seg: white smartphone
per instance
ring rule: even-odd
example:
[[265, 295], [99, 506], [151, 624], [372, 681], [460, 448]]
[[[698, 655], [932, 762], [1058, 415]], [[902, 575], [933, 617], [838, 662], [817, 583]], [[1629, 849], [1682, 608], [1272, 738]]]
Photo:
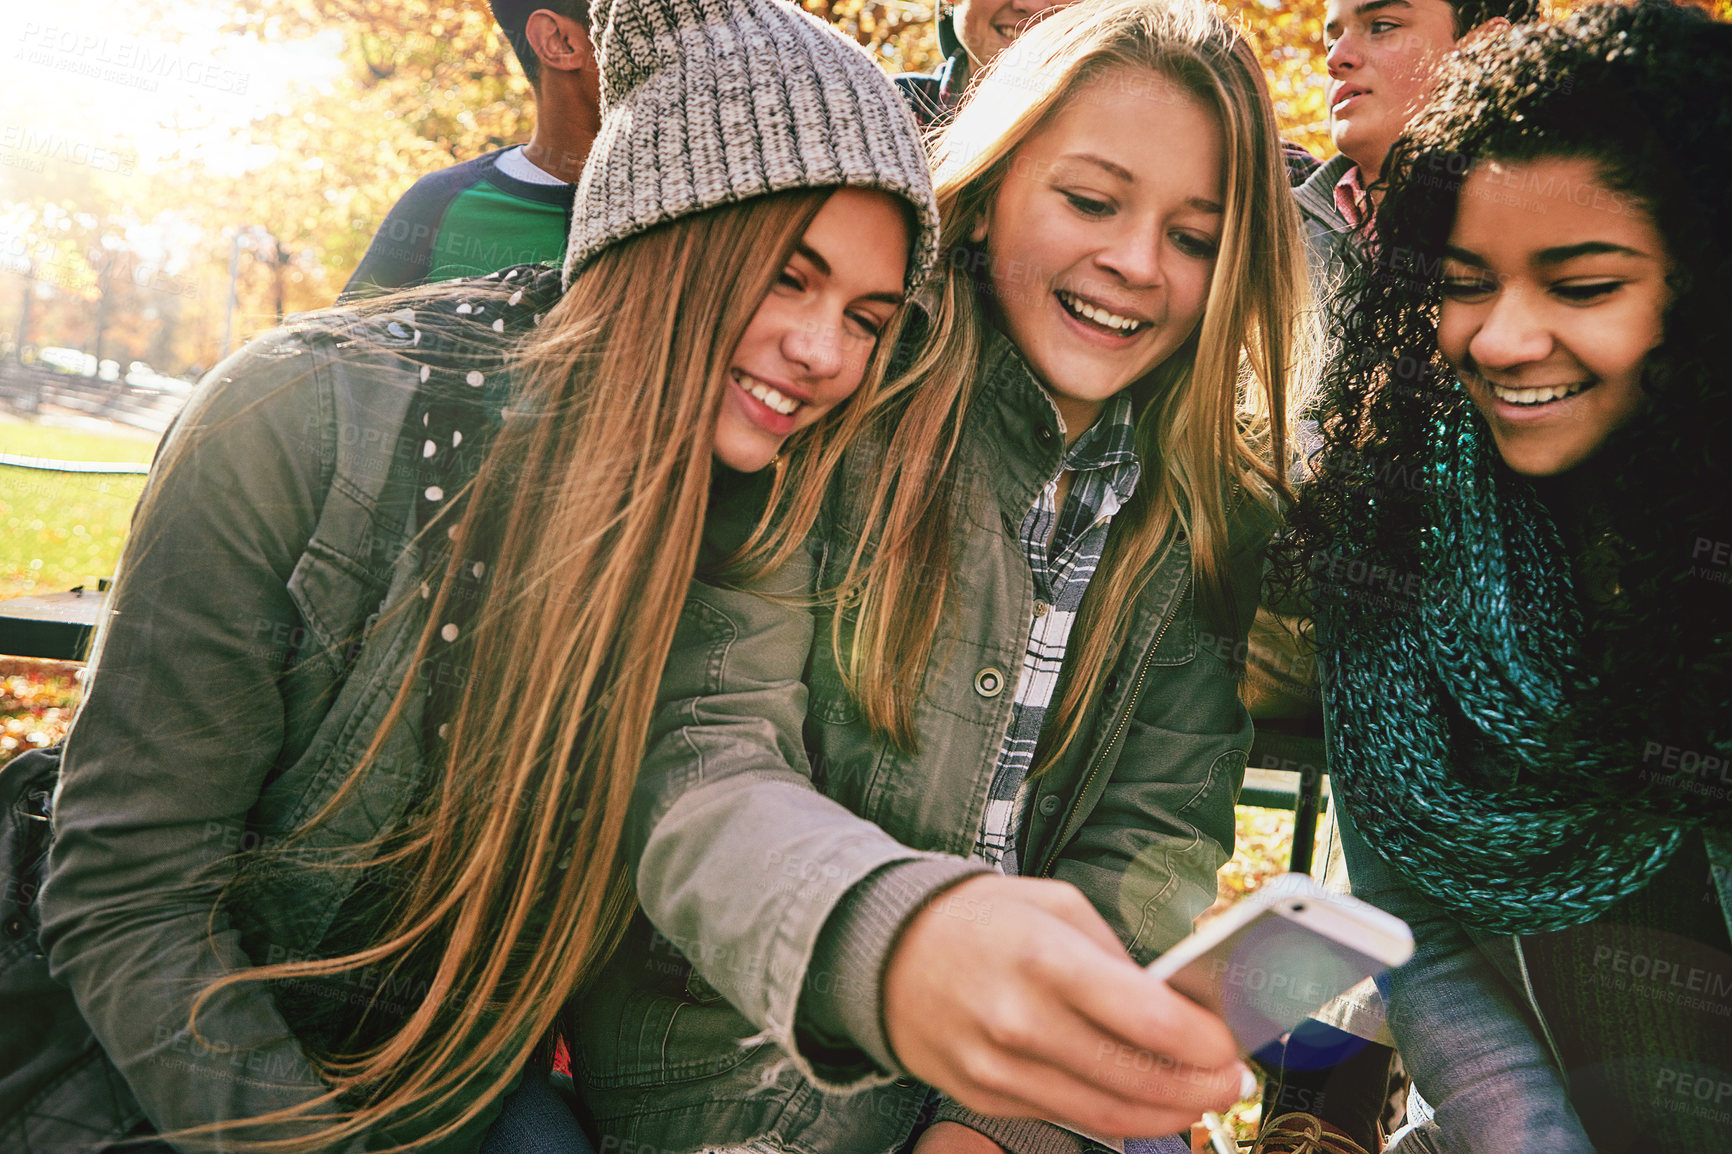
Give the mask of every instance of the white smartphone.
[[1407, 961], [1413, 953], [1413, 936], [1404, 921], [1355, 898], [1329, 893], [1304, 874], [1284, 874], [1269, 882], [1163, 954], [1147, 968], [1174, 989], [1220, 1016], [1228, 1025], [1246, 1056], [1293, 1029], [1327, 1002], [1368, 978]]

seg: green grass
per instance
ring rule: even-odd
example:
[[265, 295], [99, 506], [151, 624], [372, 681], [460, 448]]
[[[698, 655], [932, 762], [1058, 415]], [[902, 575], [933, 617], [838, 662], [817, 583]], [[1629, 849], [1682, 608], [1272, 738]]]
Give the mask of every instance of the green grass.
[[135, 505], [146, 480], [144, 476], [72, 474], [0, 466], [0, 597], [64, 590], [114, 573]]
[[38, 424], [13, 417], [0, 416], [0, 452], [64, 460], [107, 462], [129, 462], [149, 464], [157, 441], [156, 435], [140, 430], [98, 431]]
[[[63, 590], [114, 574], [133, 510], [147, 478], [139, 475], [79, 474], [0, 466], [0, 598]], [[152, 435], [128, 431], [110, 433], [33, 424], [8, 417], [0, 420], [0, 452], [70, 460], [149, 462], [155, 443]]]

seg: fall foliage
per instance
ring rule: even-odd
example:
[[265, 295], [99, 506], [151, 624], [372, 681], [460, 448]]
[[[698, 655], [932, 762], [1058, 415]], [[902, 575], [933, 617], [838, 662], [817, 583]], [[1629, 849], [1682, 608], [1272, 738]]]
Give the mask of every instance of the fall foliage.
[[[389, 207], [421, 175], [527, 138], [533, 122], [532, 94], [483, 0], [140, 0], [128, 5], [88, 1], [17, 26], [18, 53], [8, 65], [11, 112], [0, 119], [0, 354], [15, 355], [19, 347], [69, 346], [126, 364], [136, 358], [172, 374], [198, 371], [282, 315], [330, 304]], [[1324, 0], [1223, 0], [1222, 6], [1262, 57], [1285, 135], [1321, 157], [1329, 155], [1321, 42]], [[936, 64], [935, 0], [803, 0], [807, 8], [858, 38], [890, 71], [927, 70]], [[214, 145], [197, 130], [217, 122], [218, 104], [263, 87], [269, 70], [249, 63], [298, 47], [323, 58], [321, 74], [287, 84], [272, 104]], [[126, 111], [126, 95], [174, 84], [195, 91], [164, 124]], [[1720, 18], [1732, 18], [1732, 0], [1711, 0]]]

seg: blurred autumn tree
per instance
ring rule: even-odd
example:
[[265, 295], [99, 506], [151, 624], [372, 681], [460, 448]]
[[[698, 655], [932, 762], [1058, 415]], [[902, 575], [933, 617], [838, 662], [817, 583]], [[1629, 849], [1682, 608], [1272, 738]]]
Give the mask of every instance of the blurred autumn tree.
[[[236, 0], [229, 27], [267, 41], [305, 37], [335, 29], [344, 37], [344, 73], [335, 84], [304, 95], [295, 109], [256, 123], [252, 142], [272, 148], [282, 160], [233, 184], [228, 199], [239, 217], [261, 224], [292, 251], [315, 254], [322, 275], [306, 285], [306, 296], [334, 292], [359, 259], [373, 230], [397, 197], [420, 175], [528, 137], [533, 118], [531, 92], [483, 0], [459, 4], [437, 0]], [[1283, 122], [1294, 138], [1322, 152], [1326, 142], [1319, 50], [1323, 0], [1295, 4], [1232, 0], [1225, 7], [1256, 43], [1267, 62]], [[927, 70], [936, 64], [935, 4], [905, 0], [801, 0], [808, 10], [842, 28], [875, 55], [888, 71]], [[295, 291], [291, 308], [315, 304]]]
[[324, 273], [319, 286], [327, 302], [359, 260], [372, 233], [396, 199], [421, 175], [528, 138], [533, 122], [532, 95], [484, 1], [457, 3], [423, 0], [237, 0], [229, 28], [268, 43], [337, 31], [342, 37], [343, 74], [327, 88], [302, 93], [293, 110], [266, 117], [252, 127], [252, 142], [273, 149], [284, 161], [253, 174], [230, 191], [238, 203], [254, 205], [250, 218], [265, 226], [290, 249], [313, 253]]
[[[172, 26], [223, 30], [222, 42], [275, 52], [310, 41], [339, 59], [317, 82], [303, 81], [234, 138], [220, 158], [190, 146], [121, 177], [0, 155], [0, 265], [13, 274], [0, 283], [0, 341], [28, 329], [37, 344], [71, 344], [91, 352], [100, 332], [105, 354], [122, 361], [139, 356], [173, 372], [210, 364], [220, 352], [234, 286], [234, 344], [274, 323], [280, 314], [329, 305], [391, 205], [416, 178], [530, 136], [533, 96], [484, 0], [131, 0], [114, 18], [170, 43]], [[1329, 155], [1322, 43], [1323, 0], [1220, 0], [1220, 7], [1252, 43], [1263, 61], [1284, 135], [1322, 157]], [[806, 8], [852, 35], [890, 71], [928, 70], [938, 62], [935, 29], [938, 0], [800, 0]], [[1702, 0], [1720, 19], [1732, 19], [1732, 0]], [[1544, 0], [1554, 13], [1572, 6], [1567, 0]]]
[[936, 12], [939, 2], [920, 3], [903, 0], [800, 0], [806, 10], [845, 31], [875, 55], [890, 72], [928, 71], [940, 61], [936, 33]]

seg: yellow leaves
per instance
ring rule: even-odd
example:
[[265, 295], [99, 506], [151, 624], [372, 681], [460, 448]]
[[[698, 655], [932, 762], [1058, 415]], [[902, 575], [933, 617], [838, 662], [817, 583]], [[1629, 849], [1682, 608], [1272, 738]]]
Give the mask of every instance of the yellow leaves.
[[834, 24], [872, 52], [889, 72], [929, 71], [939, 63], [933, 6], [892, 0], [801, 0], [807, 11]]
[[[1321, 55], [1325, 0], [1299, 0], [1295, 3], [1264, 0], [1222, 0], [1219, 6], [1224, 16], [1247, 38], [1263, 63], [1283, 136], [1308, 148], [1321, 159], [1334, 152], [1329, 141], [1324, 89], [1327, 79]], [[876, 54], [888, 71], [929, 71], [939, 63], [935, 24], [935, 6], [901, 0], [801, 0], [807, 10], [839, 27]], [[1732, 0], [1717, 0], [1731, 7]]]
[[1223, 0], [1224, 13], [1251, 45], [1264, 67], [1283, 137], [1306, 148], [1321, 159], [1335, 152], [1329, 138], [1324, 89], [1327, 81], [1322, 44], [1325, 3], [1321, 0], [1307, 0], [1271, 7], [1258, 0]]
[[0, 765], [27, 749], [45, 747], [63, 738], [71, 722], [80, 694], [73, 668], [63, 663], [14, 660], [0, 660]]
[[1235, 853], [1218, 875], [1218, 900], [1230, 902], [1255, 891], [1275, 875], [1286, 871], [1291, 855], [1294, 815], [1290, 812], [1241, 806], [1237, 812]]

